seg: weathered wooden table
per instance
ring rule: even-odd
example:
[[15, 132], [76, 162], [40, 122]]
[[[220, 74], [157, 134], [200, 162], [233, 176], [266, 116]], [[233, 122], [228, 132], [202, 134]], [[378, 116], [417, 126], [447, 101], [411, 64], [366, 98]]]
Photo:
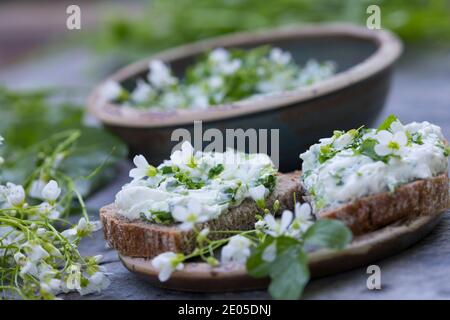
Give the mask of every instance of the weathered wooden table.
[[[304, 299], [450, 299], [450, 213], [446, 213], [439, 224], [431, 234], [415, 245], [399, 254], [377, 262], [381, 269], [382, 289], [373, 291], [367, 290], [366, 283], [368, 275], [365, 266], [340, 274], [311, 281], [304, 294]], [[430, 50], [407, 48], [399, 64], [393, 81], [392, 90], [381, 118], [394, 112], [404, 122], [428, 120], [441, 126], [445, 135], [450, 138], [450, 49]], [[265, 299], [270, 298], [265, 291], [206, 294], [184, 293], [159, 289], [151, 286], [140, 278], [129, 272], [121, 265], [114, 251], [106, 248], [101, 233], [97, 232], [95, 236], [82, 244], [82, 251], [88, 255], [104, 254], [104, 264], [110, 272], [111, 286], [101, 294], [97, 294], [81, 297], [83, 299]], [[89, 88], [92, 83], [85, 81], [80, 73], [90, 61], [89, 56], [84, 50], [77, 50], [51, 57], [46, 57], [16, 66], [12, 66], [0, 73], [0, 84], [4, 84], [25, 87], [41, 85], [69, 85], [78, 86], [82, 82], [84, 88]], [[93, 196], [87, 203], [94, 217], [102, 205], [112, 202], [115, 194], [123, 183], [128, 180], [127, 174], [131, 164], [123, 163], [118, 170], [117, 179], [108, 186]], [[77, 294], [68, 294], [65, 299], [80, 299]]]

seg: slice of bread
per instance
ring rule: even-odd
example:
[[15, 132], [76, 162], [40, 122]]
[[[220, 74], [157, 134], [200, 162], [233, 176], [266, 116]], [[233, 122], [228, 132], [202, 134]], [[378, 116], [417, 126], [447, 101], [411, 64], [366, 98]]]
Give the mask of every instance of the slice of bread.
[[[189, 254], [195, 247], [195, 239], [192, 231], [184, 231], [179, 228], [177, 224], [165, 225], [136, 220], [131, 221], [117, 213], [117, 208], [114, 203], [100, 209], [100, 216], [103, 226], [104, 236], [110, 246], [116, 249], [120, 254], [131, 257], [139, 257], [152, 258], [163, 252], [170, 251]], [[255, 202], [251, 199], [246, 199], [238, 206], [230, 208], [228, 211], [220, 215], [217, 219], [209, 221], [200, 225], [201, 229], [207, 227], [214, 231], [241, 230], [248, 230], [254, 228], [254, 225], [257, 220], [255, 214], [259, 211]], [[290, 173], [277, 175], [277, 183], [275, 189], [266, 201], [266, 206], [270, 209], [277, 198], [280, 202], [281, 210], [294, 208], [294, 192], [300, 199], [301, 191], [299, 181], [300, 171]], [[226, 236], [226, 234], [216, 234], [210, 239], [216, 239]]]
[[393, 192], [386, 192], [360, 198], [349, 203], [333, 209], [320, 211], [315, 214], [317, 218], [339, 219], [345, 223], [352, 231], [354, 235], [366, 233], [380, 228], [396, 221], [406, 218], [412, 218], [421, 215], [431, 215], [440, 213], [450, 207], [449, 184], [448, 172], [435, 177], [423, 180], [419, 180], [400, 186]]

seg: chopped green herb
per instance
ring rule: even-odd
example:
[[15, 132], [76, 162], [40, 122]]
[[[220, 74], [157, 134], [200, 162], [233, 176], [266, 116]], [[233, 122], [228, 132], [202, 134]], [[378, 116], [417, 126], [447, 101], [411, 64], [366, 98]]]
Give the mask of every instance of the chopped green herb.
[[394, 115], [391, 114], [381, 123], [377, 130], [378, 131], [385, 130], [389, 130], [390, 127], [392, 123], [398, 120], [398, 118]]
[[273, 175], [268, 175], [259, 179], [258, 178], [258, 182], [263, 185], [271, 192], [275, 189], [276, 183], [276, 177]]
[[208, 174], [208, 178], [211, 179], [212, 179], [219, 175], [224, 170], [224, 166], [223, 164], [219, 164], [209, 170]]
[[177, 172], [174, 176], [180, 183], [185, 185], [188, 189], [199, 189], [203, 187], [205, 185], [204, 182], [200, 181], [196, 182], [192, 180], [192, 179], [187, 173], [183, 172]]
[[[423, 145], [423, 138], [421, 133], [417, 132], [416, 132], [411, 135], [410, 134], [411, 140], [412, 142], [420, 145]], [[407, 134], [409, 134], [408, 130], [407, 132], [406, 130]]]

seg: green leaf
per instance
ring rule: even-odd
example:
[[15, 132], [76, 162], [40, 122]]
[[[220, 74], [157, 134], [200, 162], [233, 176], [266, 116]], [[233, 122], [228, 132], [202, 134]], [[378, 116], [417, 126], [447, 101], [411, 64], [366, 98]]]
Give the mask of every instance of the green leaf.
[[[302, 248], [302, 244], [298, 241], [290, 237], [281, 237], [277, 238], [267, 237], [264, 242], [257, 246], [247, 261], [247, 271], [252, 276], [258, 278], [270, 276], [271, 282], [269, 288], [269, 292], [275, 299], [299, 299], [304, 287], [309, 279], [309, 272], [307, 262], [307, 257]], [[272, 262], [264, 261], [262, 257], [265, 249], [274, 243], [276, 241], [276, 258]]]
[[183, 184], [189, 189], [199, 189], [203, 187], [204, 186], [204, 182], [200, 181], [195, 181], [185, 172], [177, 172], [174, 176], [174, 178], [178, 180], [181, 184]]
[[[421, 145], [423, 144], [423, 138], [421, 133], [420, 132], [416, 132], [409, 136], [411, 136], [411, 141], [414, 143]], [[409, 131], [405, 131], [408, 133], [409, 135]]]
[[270, 271], [271, 262], [267, 262], [262, 259], [263, 251], [275, 241], [275, 239], [271, 237], [267, 237], [264, 241], [256, 247], [252, 254], [247, 260], [246, 267], [249, 274], [254, 277], [257, 278], [265, 277], [269, 275]]
[[275, 175], [271, 174], [270, 174], [258, 179], [257, 184], [261, 184], [271, 192], [275, 189], [276, 183], [276, 179]]
[[320, 153], [318, 158], [319, 162], [319, 163], [323, 163], [328, 160], [334, 157], [339, 151], [340, 150], [337, 150], [333, 149], [332, 144], [328, 144], [320, 147]]
[[[115, 177], [115, 164], [127, 155], [127, 147], [117, 138], [100, 128], [88, 127], [83, 124], [83, 109], [66, 101], [51, 91], [30, 91], [16, 92], [0, 87], [0, 133], [5, 139], [1, 152], [5, 160], [0, 173], [0, 182], [10, 181], [16, 183], [22, 183], [27, 180], [37, 164], [43, 161], [45, 156], [53, 151], [57, 141], [53, 138], [68, 130], [79, 130], [81, 135], [76, 144], [62, 159], [59, 167], [62, 172], [74, 179], [79, 190], [84, 196], [90, 194], [103, 184]], [[99, 167], [103, 169], [89, 179], [84, 179]]]
[[310, 277], [308, 266], [308, 261], [306, 253], [303, 250], [300, 245], [295, 246], [291, 246], [285, 250], [279, 253], [271, 268], [270, 276], [272, 280], [269, 286], [268, 290], [272, 297], [276, 299], [299, 299], [302, 293], [304, 288], [308, 282]]
[[315, 222], [305, 233], [303, 237], [305, 244], [328, 248], [333, 249], [340, 249], [344, 247], [350, 243], [352, 238], [352, 233], [344, 223], [338, 220], [326, 219], [322, 219]]
[[380, 156], [375, 152], [374, 148], [377, 143], [379, 142], [373, 139], [369, 138], [365, 140], [361, 143], [361, 144], [356, 151], [356, 153], [362, 154], [369, 157], [375, 161], [379, 161], [388, 162], [389, 158], [389, 156], [383, 156], [385, 157]]
[[391, 114], [381, 123], [377, 130], [378, 131], [385, 130], [389, 130], [390, 127], [392, 123], [398, 120], [398, 119], [395, 115]]
[[217, 176], [224, 170], [224, 166], [223, 164], [219, 164], [209, 170], [208, 174], [208, 178], [211, 179], [215, 178]]

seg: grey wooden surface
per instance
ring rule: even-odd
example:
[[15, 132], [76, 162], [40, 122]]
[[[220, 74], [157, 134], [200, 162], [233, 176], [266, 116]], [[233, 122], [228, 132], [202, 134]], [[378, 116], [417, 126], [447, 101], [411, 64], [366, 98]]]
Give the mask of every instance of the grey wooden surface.
[[[311, 281], [304, 294], [304, 299], [450, 299], [450, 216], [448, 212], [432, 233], [412, 247], [392, 257], [376, 262], [381, 268], [382, 282], [382, 289], [378, 291], [369, 291], [366, 287], [366, 266], [339, 274]], [[407, 48], [397, 68], [392, 87], [382, 118], [391, 113], [397, 114], [404, 122], [428, 120], [441, 126], [445, 135], [450, 138], [450, 49], [431, 50]], [[263, 299], [270, 298], [264, 290], [247, 292], [203, 294], [187, 293], [159, 289], [151, 286], [140, 278], [129, 272], [121, 265], [114, 251], [106, 248], [101, 233], [97, 232], [92, 239], [82, 242], [82, 252], [89, 255], [104, 254], [104, 264], [110, 272], [111, 286], [101, 294], [90, 295], [80, 298], [85, 299]], [[0, 83], [16, 87], [33, 87], [39, 85], [71, 85], [79, 88], [80, 80], [85, 78], [79, 72], [88, 66], [89, 56], [84, 50], [75, 50], [50, 58], [42, 56], [37, 64], [35, 60], [8, 68], [0, 73]], [[113, 201], [114, 195], [127, 178], [127, 173], [131, 165], [124, 162], [117, 170], [117, 179], [93, 196], [88, 202], [92, 215], [96, 218], [98, 207]], [[89, 89], [93, 80], [85, 79], [81, 89]], [[80, 299], [78, 295], [70, 294], [62, 298], [71, 299]], [[66, 68], [60, 68], [66, 61], [72, 61]], [[48, 77], [49, 72], [55, 76]]]

